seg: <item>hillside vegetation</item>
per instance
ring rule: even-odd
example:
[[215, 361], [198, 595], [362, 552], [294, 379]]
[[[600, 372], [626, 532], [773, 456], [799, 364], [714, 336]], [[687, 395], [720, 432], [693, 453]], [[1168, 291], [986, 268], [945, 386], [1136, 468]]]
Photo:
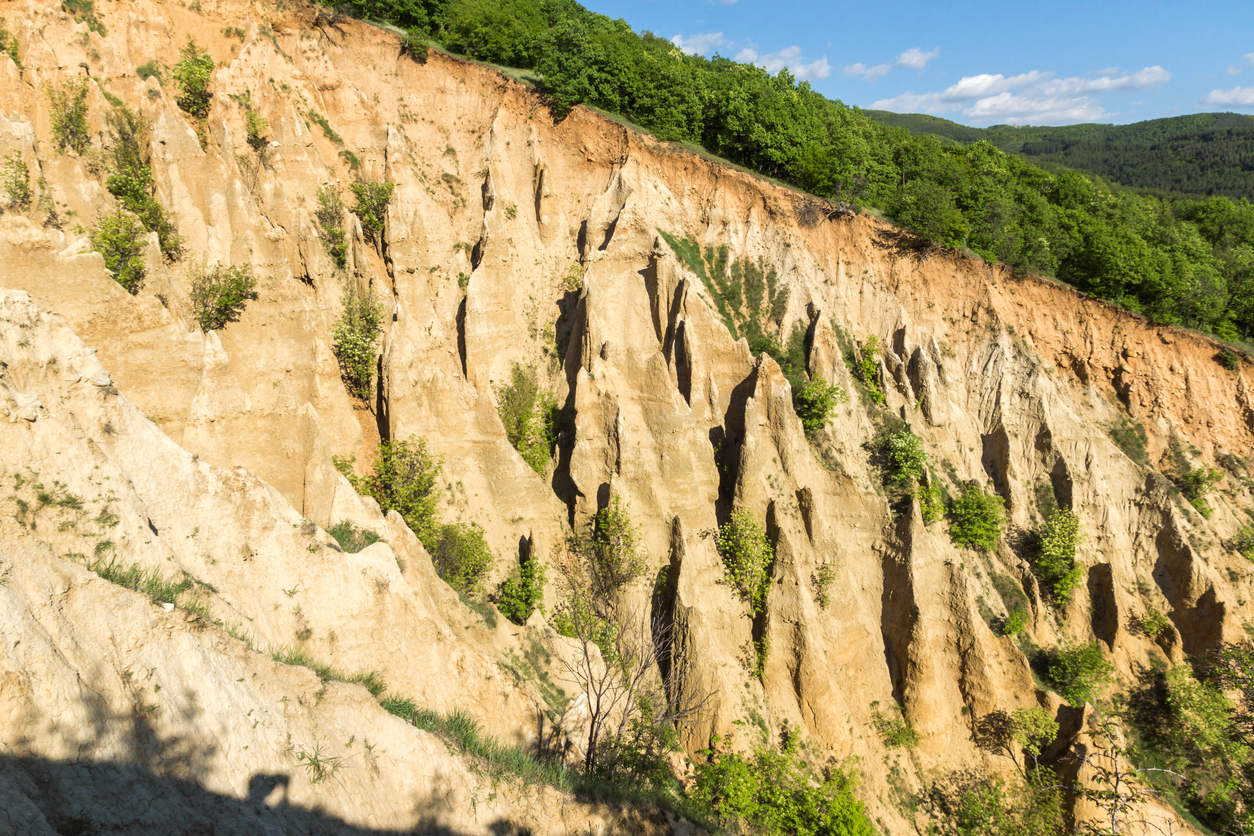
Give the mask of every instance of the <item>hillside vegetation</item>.
[[[960, 248], [1019, 270], [1055, 277], [1163, 323], [1197, 328], [1234, 342], [1254, 335], [1254, 207], [1221, 197], [1198, 200], [1170, 200], [1113, 189], [1100, 178], [1072, 172], [1053, 175], [986, 140], [962, 146], [879, 123], [858, 110], [823, 97], [782, 69], [775, 77], [760, 68], [718, 57], [687, 56], [668, 41], [647, 32], [637, 35], [626, 22], [590, 12], [571, 0], [354, 0], [347, 6], [354, 14], [400, 25], [415, 38], [432, 37], [455, 51], [480, 60], [537, 71], [559, 118], [581, 102], [628, 117], [665, 140], [701, 144], [707, 151], [852, 209], [862, 203], [879, 208], [910, 234], [902, 246]], [[1047, 136], [1013, 150], [1088, 158], [1102, 135], [1068, 128], [1087, 145]], [[1116, 128], [1110, 143], [1135, 142], [1139, 153], [1172, 155], [1170, 143], [1197, 144], [1186, 135], [1165, 132], [1162, 143]], [[1171, 184], [1175, 168], [1164, 161], [1160, 182]], [[1130, 164], [1111, 158], [1111, 174]], [[1235, 139], [1244, 135], [1239, 127], [1224, 127]]]
[[1096, 175], [1127, 187], [1165, 197], [1195, 197], [1226, 196], [1236, 200], [1254, 196], [1254, 117], [1232, 113], [1206, 113], [1145, 121], [1127, 125], [1089, 124], [1055, 127], [998, 125], [987, 128], [973, 128], [931, 115], [868, 110], [863, 113], [883, 125], [903, 128], [917, 135], [931, 135], [963, 144], [987, 141], [1006, 152], [1050, 168], [1068, 167]]

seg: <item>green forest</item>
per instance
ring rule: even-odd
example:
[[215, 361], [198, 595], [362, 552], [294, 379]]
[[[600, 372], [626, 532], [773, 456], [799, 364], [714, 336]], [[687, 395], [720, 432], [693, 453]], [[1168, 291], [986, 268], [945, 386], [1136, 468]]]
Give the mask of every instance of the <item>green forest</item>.
[[[1125, 159], [1150, 172], [1161, 153], [1164, 185], [1173, 177], [1172, 142], [1206, 144], [1200, 137], [1227, 132], [1233, 137], [1214, 146], [1214, 160], [1238, 159], [1253, 135], [1228, 118], [1198, 116], [1193, 134], [1149, 129], [1107, 143], [1141, 150], [1108, 157], [1104, 177], [1057, 167], [1105, 142], [1102, 131], [1130, 129], [1095, 126], [1045, 130], [1071, 133], [1035, 135], [1032, 129], [1000, 128], [1018, 138], [1019, 147], [1004, 149], [983, 133], [978, 141], [912, 132], [820, 95], [782, 69], [775, 77], [760, 68], [718, 57], [687, 56], [671, 43], [648, 32], [636, 34], [626, 22], [590, 12], [572, 0], [349, 0], [346, 12], [406, 29], [408, 50], [427, 40], [473, 59], [533, 71], [559, 120], [581, 102], [627, 118], [664, 140], [700, 145], [708, 152], [851, 209], [874, 206], [906, 233], [900, 244], [924, 253], [935, 247], [965, 250], [1020, 272], [1054, 277], [1162, 323], [1196, 328], [1233, 342], [1254, 339], [1254, 205], [1217, 194], [1199, 198], [1141, 192], [1111, 184]], [[1050, 170], [1024, 159], [1033, 155], [1050, 164]]]
[[1226, 113], [1207, 113], [1145, 121], [1127, 125], [1091, 124], [1057, 127], [1020, 127], [999, 125], [979, 130], [933, 116], [870, 110], [863, 112], [881, 124], [904, 128], [914, 134], [929, 135], [963, 144], [988, 141], [1000, 149], [1053, 170], [1069, 168], [1097, 175], [1132, 189], [1168, 197], [1193, 197], [1226, 196], [1236, 199], [1254, 197], [1254, 116]]

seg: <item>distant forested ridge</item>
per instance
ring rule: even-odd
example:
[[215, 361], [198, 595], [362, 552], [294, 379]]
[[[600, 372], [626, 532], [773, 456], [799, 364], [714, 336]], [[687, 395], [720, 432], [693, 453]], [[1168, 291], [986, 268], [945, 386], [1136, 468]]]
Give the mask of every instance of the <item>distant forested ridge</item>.
[[[1008, 154], [992, 140], [916, 135], [903, 127], [882, 124], [861, 111], [823, 97], [782, 69], [775, 77], [760, 68], [726, 59], [686, 55], [666, 39], [634, 32], [626, 22], [590, 12], [572, 0], [349, 0], [347, 7], [356, 16], [390, 23], [410, 31], [411, 41], [428, 38], [471, 58], [535, 71], [559, 119], [578, 103], [587, 103], [635, 121], [662, 139], [699, 144], [710, 152], [849, 208], [864, 204], [879, 208], [908, 234], [910, 245], [962, 248], [1020, 271], [1053, 276], [1161, 322], [1201, 329], [1230, 340], [1254, 338], [1254, 207], [1244, 198], [1177, 199], [1113, 188], [1101, 177], [1070, 171], [1052, 173], [1016, 155], [1038, 147], [1041, 157], [1070, 153], [1062, 140], [1031, 133], [1037, 129], [1004, 129], [1020, 139], [1016, 153]], [[1162, 171], [1175, 171], [1170, 142], [1189, 143], [1171, 126], [1159, 128], [1080, 126], [1068, 130], [1093, 146], [1106, 142], [1100, 130], [1130, 131], [1137, 147], [1162, 150]], [[1243, 132], [1237, 117], [1195, 116], [1199, 130]], [[1113, 154], [1105, 164], [1118, 167], [1122, 158]]]
[[879, 123], [965, 144], [986, 140], [1000, 149], [1048, 167], [1061, 166], [1091, 173], [1128, 187], [1165, 196], [1254, 198], [1254, 117], [1231, 113], [1207, 113], [1147, 121], [1126, 125], [1088, 124], [1058, 127], [1016, 127], [1000, 125], [978, 130], [933, 116], [869, 110], [863, 112]]

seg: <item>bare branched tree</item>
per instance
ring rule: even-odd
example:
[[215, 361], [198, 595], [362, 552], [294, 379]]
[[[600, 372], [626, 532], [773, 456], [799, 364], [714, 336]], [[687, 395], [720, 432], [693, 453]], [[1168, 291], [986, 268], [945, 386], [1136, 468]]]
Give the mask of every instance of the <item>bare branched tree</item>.
[[577, 652], [563, 663], [567, 673], [586, 694], [589, 719], [584, 755], [584, 768], [612, 779], [631, 778], [652, 783], [661, 782], [665, 753], [677, 747], [677, 726], [697, 718], [712, 696], [695, 687], [686, 646], [676, 642], [671, 621], [651, 616], [648, 597], [632, 587], [643, 576], [646, 560], [638, 548], [638, 534], [618, 499], [591, 519], [585, 529], [570, 538], [567, 559], [561, 569], [569, 597], [554, 616], [558, 630], [579, 642]]

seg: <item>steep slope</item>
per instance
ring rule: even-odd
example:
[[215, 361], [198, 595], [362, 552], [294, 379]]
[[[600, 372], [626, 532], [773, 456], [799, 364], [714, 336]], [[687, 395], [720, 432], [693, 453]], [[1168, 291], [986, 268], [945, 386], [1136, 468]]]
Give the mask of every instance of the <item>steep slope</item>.
[[[131, 710], [128, 669], [203, 660], [158, 678], [170, 724], [155, 736], [187, 735], [185, 693], [216, 681], [207, 712], [227, 726], [235, 705], [266, 704], [274, 722], [264, 733], [238, 728], [190, 767], [217, 796], [248, 799], [251, 780], [283, 774], [293, 814], [318, 806], [360, 828], [414, 828], [442, 768], [456, 775], [442, 825], [486, 833], [497, 815], [544, 832], [580, 831], [590, 811], [566, 798], [529, 807], [524, 794], [505, 793], [500, 814], [477, 814], [491, 793], [437, 744], [376, 709], [362, 691], [272, 664], [208, 628], [198, 632], [73, 566], [113, 555], [209, 585], [201, 591], [215, 618], [246, 623], [260, 649], [295, 646], [343, 671], [382, 671], [390, 688], [433, 710], [470, 712], [491, 732], [512, 742], [537, 745], [546, 726], [541, 685], [502, 667], [535, 640], [562, 652], [542, 620], [526, 628], [487, 627], [435, 576], [429, 557], [395, 513], [384, 516], [334, 469], [331, 457], [355, 455], [360, 473], [379, 439], [424, 438], [444, 459], [445, 520], [464, 519], [482, 526], [500, 558], [493, 581], [507, 575], [521, 549], [555, 566], [572, 526], [617, 497], [627, 501], [649, 556], [649, 585], [633, 595], [675, 627], [687, 687], [712, 696], [684, 744], [693, 753], [719, 734], [747, 747], [771, 734], [800, 728], [825, 754], [860, 758], [864, 796], [885, 830], [925, 825], [925, 813], [900, 800], [961, 767], [1009, 768], [972, 742], [972, 719], [1038, 703], [1072, 717], [1058, 696], [1036, 685], [1022, 647], [992, 626], [1009, 611], [997, 584], [1008, 576], [1030, 599], [1029, 634], [1037, 646], [1100, 639], [1125, 684], [1151, 659], [1175, 660], [1242, 632], [1251, 614], [1248, 563], [1226, 547], [1252, 504], [1245, 458], [1254, 432], [1248, 365], [1229, 372], [1199, 336], [1154, 325], [1050, 282], [1013, 277], [968, 259], [898, 254], [884, 225], [866, 217], [817, 221], [809, 199], [754, 177], [658, 144], [582, 108], [556, 123], [529, 89], [491, 69], [432, 52], [422, 63], [402, 54], [394, 34], [299, 5], [101, 3], [105, 37], [63, 11], [34, 1], [0, 3], [21, 48], [22, 69], [0, 56], [0, 156], [20, 153], [64, 213], [87, 226], [111, 200], [89, 154], [57, 153], [45, 89], [86, 72], [93, 152], [100, 149], [110, 95], [143, 112], [150, 122], [157, 195], [187, 241], [183, 262], [165, 263], [152, 241], [143, 288], [126, 294], [82, 233], [11, 211], [0, 220], [6, 366], [5, 512], [28, 523], [2, 546], [12, 622], [25, 625], [6, 643], [2, 739], [12, 756], [55, 763], [130, 762], [123, 739], [104, 738], [85, 707], [91, 696], [34, 675], [57, 657], [56, 680], [105, 695], [105, 714]], [[1006, 537], [993, 554], [957, 548], [939, 521], [925, 526], [918, 502], [891, 506], [871, 453], [879, 427], [902, 422], [922, 438], [936, 477], [952, 495], [972, 481], [1004, 498], [1013, 534], [1037, 527], [1043, 491], [1080, 518], [1085, 537], [1078, 553], [1086, 581], [1065, 609], [1049, 606], [1029, 566], [1030, 551]], [[793, 410], [790, 385], [773, 358], [753, 355], [729, 328], [747, 310], [780, 338], [806, 330], [809, 374], [857, 392], [844, 358], [852, 338], [884, 346], [876, 373], [887, 401], [882, 408], [852, 398], [809, 440]], [[516, 362], [536, 368], [571, 418], [553, 464], [538, 476], [508, 443], [495, 392]], [[376, 399], [354, 400], [339, 380], [331, 334], [349, 281], [378, 292], [386, 311]], [[396, 186], [378, 248], [351, 217], [348, 273], [338, 272], [318, 238], [316, 189], [365, 177]], [[735, 508], [750, 512], [775, 548], [764, 612], [755, 615], [726, 582], [713, 535]], [[176, 105], [174, 90], [135, 74], [144, 62], [176, 62], [187, 32], [196, 33], [218, 62], [204, 140]], [[202, 333], [189, 302], [189, 276], [198, 262], [251, 265], [260, 286], [238, 322]], [[399, 762], [372, 767], [365, 755], [332, 781], [310, 782], [299, 753], [368, 733]], [[1219, 462], [1228, 472], [1208, 520], [1179, 498], [1161, 472]], [[60, 746], [50, 725], [33, 734], [25, 705], [56, 695], [71, 730], [101, 748]], [[344, 556], [321, 530], [345, 518], [383, 533], [386, 544]], [[890, 751], [876, 731], [876, 718], [896, 707], [922, 737], [914, 749]], [[1126, 420], [1145, 424], [1149, 464], [1138, 464], [1113, 442], [1106, 427]], [[770, 284], [767, 307], [726, 313], [728, 282]], [[20, 789], [44, 814], [97, 819], [87, 802]], [[246, 144], [244, 94], [269, 124], [267, 165]], [[33, 485], [62, 485], [88, 509], [39, 503]], [[1157, 642], [1132, 629], [1151, 608], [1171, 618]], [[97, 609], [120, 621], [103, 645], [89, 642]], [[45, 613], [46, 599], [69, 595], [58, 612]]]

